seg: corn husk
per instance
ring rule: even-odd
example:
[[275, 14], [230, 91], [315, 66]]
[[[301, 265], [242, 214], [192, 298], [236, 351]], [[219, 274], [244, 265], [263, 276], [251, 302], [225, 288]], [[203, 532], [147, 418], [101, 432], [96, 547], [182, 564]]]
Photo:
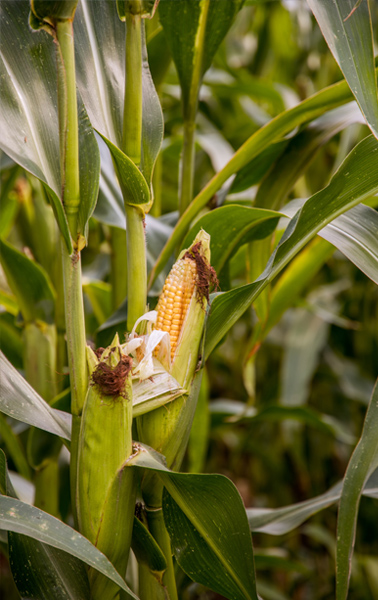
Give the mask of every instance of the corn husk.
[[[168, 467], [175, 470], [180, 467], [187, 444], [196, 406], [200, 385], [201, 373], [196, 375], [207, 307], [206, 297], [199, 300], [195, 290], [191, 299], [179, 337], [170, 373], [187, 392], [165, 406], [141, 417], [137, 422], [139, 440], [155, 449], [166, 457]], [[161, 485], [155, 475], [146, 474], [143, 483], [143, 495], [147, 505], [156, 507], [161, 505]], [[210, 236], [202, 230], [194, 241], [192, 247], [201, 241], [201, 253], [206, 262], [210, 262]], [[183, 251], [180, 255], [179, 259], [184, 256], [187, 251]]]
[[[89, 387], [82, 414], [79, 445], [77, 475], [77, 501], [79, 526], [80, 532], [84, 535], [106, 555], [120, 573], [125, 573], [131, 540], [136, 491], [134, 470], [124, 468], [125, 461], [132, 453], [132, 379], [130, 370], [122, 382], [122, 388], [117, 395], [111, 386], [97, 377], [93, 384], [94, 376], [101, 362], [113, 371], [123, 365], [124, 357], [117, 335], [109, 348], [105, 350], [100, 359], [88, 348], [88, 367], [93, 381]], [[120, 588], [92, 568], [89, 573], [91, 588], [91, 597], [95, 600], [113, 600], [117, 595]]]

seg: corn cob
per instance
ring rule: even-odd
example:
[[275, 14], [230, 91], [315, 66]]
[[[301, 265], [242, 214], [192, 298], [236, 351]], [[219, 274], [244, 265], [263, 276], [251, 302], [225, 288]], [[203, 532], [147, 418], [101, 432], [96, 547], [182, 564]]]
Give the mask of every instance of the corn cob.
[[175, 263], [166, 280], [157, 307], [157, 318], [155, 328], [169, 333], [171, 344], [171, 359], [173, 360], [177, 346], [179, 335], [183, 325], [195, 287], [196, 277], [196, 265], [194, 261], [189, 258], [183, 258]]
[[[196, 405], [196, 396], [192, 384], [197, 367], [201, 340], [203, 333], [210, 283], [217, 283], [215, 272], [209, 264], [210, 252], [210, 237], [206, 232], [200, 231], [190, 248], [183, 251], [169, 274], [157, 307], [158, 314], [155, 328], [169, 332], [172, 346], [172, 367], [170, 373], [183, 388], [191, 392], [178, 398], [164, 407], [160, 408], [140, 417], [138, 421], [139, 440], [160, 452], [166, 457], [168, 468], [179, 469], [184, 454]], [[148, 506], [161, 507], [161, 487], [154, 474], [146, 474], [142, 487], [143, 496]]]

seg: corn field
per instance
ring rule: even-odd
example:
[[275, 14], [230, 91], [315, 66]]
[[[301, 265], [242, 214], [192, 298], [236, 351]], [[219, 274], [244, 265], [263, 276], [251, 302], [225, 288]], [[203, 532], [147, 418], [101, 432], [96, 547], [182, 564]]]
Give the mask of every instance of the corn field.
[[9, 600], [370, 600], [378, 598], [378, 359], [378, 107], [376, 62], [378, 6], [370, 0], [0, 0], [0, 597]]

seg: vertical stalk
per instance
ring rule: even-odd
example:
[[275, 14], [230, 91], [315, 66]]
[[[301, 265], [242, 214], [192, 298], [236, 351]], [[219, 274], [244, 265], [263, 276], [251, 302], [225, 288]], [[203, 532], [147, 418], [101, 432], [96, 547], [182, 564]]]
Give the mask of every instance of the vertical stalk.
[[81, 261], [80, 252], [76, 251], [70, 256], [68, 252], [63, 240], [62, 241], [63, 271], [66, 325], [67, 346], [71, 388], [71, 406], [72, 414], [79, 416], [81, 415], [87, 388], [88, 381], [86, 359], [86, 345], [84, 312], [81, 277]]
[[70, 257], [63, 239], [62, 240], [63, 272], [67, 346], [68, 362], [70, 375], [71, 395], [72, 428], [71, 437], [71, 463], [70, 468], [71, 490], [71, 499], [75, 523], [77, 518], [76, 509], [76, 491], [78, 451], [80, 427], [80, 419], [87, 390], [88, 380], [86, 357], [86, 345], [84, 311], [82, 289], [80, 252], [76, 251]]
[[183, 149], [180, 173], [179, 192], [179, 207], [180, 215], [182, 215], [191, 203], [193, 198], [193, 187], [195, 160], [195, 123], [198, 105], [198, 99], [202, 76], [202, 64], [203, 52], [208, 15], [210, 4], [210, 0], [205, 0], [202, 4], [200, 20], [195, 42], [194, 62], [190, 93], [187, 105], [184, 109], [184, 118]]
[[125, 204], [127, 235], [127, 254], [128, 274], [127, 272], [128, 291], [127, 328], [129, 332], [138, 318], [144, 314], [146, 308], [147, 288], [146, 254], [144, 226], [144, 219], [140, 209]]
[[[142, 20], [140, 15], [126, 14], [126, 53], [125, 58], [126, 64], [125, 93], [122, 149], [138, 166], [141, 159], [142, 111]], [[126, 216], [127, 236], [127, 251], [128, 273], [127, 277], [128, 299], [128, 306], [127, 329], [131, 330], [136, 320], [145, 312], [147, 293], [147, 273], [144, 226], [144, 211], [128, 204], [126, 191], [123, 190]]]
[[[56, 30], [62, 61], [62, 69], [58, 63], [58, 73], [60, 126], [62, 183], [63, 195], [63, 202], [71, 234], [75, 242], [77, 238], [77, 217], [80, 200], [78, 122], [77, 107], [73, 27], [72, 20], [57, 21]], [[63, 85], [65, 89], [61, 95]], [[65, 106], [60, 105], [64, 102]]]
[[141, 155], [142, 111], [142, 20], [140, 15], [133, 15], [128, 13], [126, 16], [126, 51], [125, 60], [126, 64], [125, 93], [123, 127], [123, 149], [136, 165], [140, 165]]
[[154, 509], [149, 510], [147, 507], [146, 511], [149, 530], [157, 542], [164, 554], [166, 560], [167, 566], [163, 576], [163, 584], [168, 592], [169, 600], [178, 600], [177, 591], [172, 554], [170, 539], [164, 522], [163, 512], [162, 508]]
[[57, 21], [56, 34], [58, 45], [58, 88], [59, 122], [61, 164], [62, 198], [75, 250], [70, 256], [62, 239], [62, 256], [68, 361], [71, 387], [71, 410], [73, 418], [71, 446], [71, 493], [74, 516], [76, 520], [76, 507], [75, 503], [77, 468], [77, 454], [80, 425], [80, 418], [85, 398], [88, 381], [86, 359], [86, 345], [84, 311], [82, 290], [80, 250], [76, 248], [77, 237], [77, 218], [80, 199], [78, 124], [73, 30], [72, 20]]

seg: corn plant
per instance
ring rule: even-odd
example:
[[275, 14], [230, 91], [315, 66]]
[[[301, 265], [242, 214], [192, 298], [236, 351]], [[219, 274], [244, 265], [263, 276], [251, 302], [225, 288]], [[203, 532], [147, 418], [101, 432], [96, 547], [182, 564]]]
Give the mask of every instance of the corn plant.
[[[371, 15], [367, 0], [310, 0], [303, 8], [310, 23], [313, 15], [344, 77], [339, 82], [333, 65], [327, 83], [289, 104], [282, 89], [244, 70], [241, 76], [224, 57], [232, 31], [254, 15], [259, 48], [263, 48], [266, 29], [257, 27], [283, 9], [282, 3], [205, 0], [2, 0], [1, 5], [1, 200], [0, 257], [2, 269], [0, 329], [1, 333], [0, 454], [0, 509], [1, 549], [8, 560], [20, 598], [119, 600], [129, 597], [144, 600], [210, 597], [208, 590], [231, 600], [281, 597], [257, 578], [251, 533], [285, 534], [322, 509], [339, 501], [336, 541], [336, 599], [348, 596], [359, 502], [363, 494], [376, 497], [377, 441], [377, 387], [373, 391], [364, 422], [342, 482], [318, 496], [278, 509], [246, 508], [236, 485], [225, 475], [203, 473], [209, 434], [209, 357], [223, 352], [225, 337], [243, 322], [249, 333], [240, 352], [240, 375], [249, 400], [217, 405], [230, 427], [256, 417], [256, 382], [260, 350], [287, 310], [302, 299], [308, 286], [338, 249], [372, 281], [378, 283], [377, 197], [378, 187], [378, 104]], [[296, 198], [300, 183], [320, 149], [357, 123], [356, 134], [339, 146], [338, 158], [304, 199]], [[278, 421], [293, 417], [350, 441], [346, 432], [299, 403], [275, 407]], [[222, 134], [213, 127], [225, 95], [236, 94], [235, 131]], [[283, 438], [299, 433], [282, 423]], [[200, 160], [207, 151], [214, 164], [204, 161], [204, 179]], [[304, 365], [304, 388], [313, 372]], [[164, 142], [163, 103], [168, 134]], [[170, 161], [179, 175], [168, 174]]]

